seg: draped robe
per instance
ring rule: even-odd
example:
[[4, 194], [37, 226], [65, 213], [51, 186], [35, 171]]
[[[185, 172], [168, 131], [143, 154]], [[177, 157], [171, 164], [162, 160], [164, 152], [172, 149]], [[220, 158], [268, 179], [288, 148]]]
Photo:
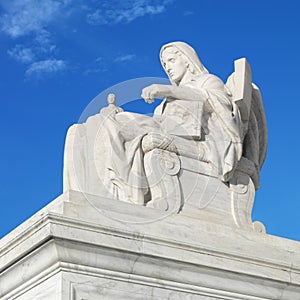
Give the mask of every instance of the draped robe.
[[153, 132], [158, 133], [162, 136], [175, 136], [174, 145], [180, 149], [181, 141], [185, 143], [197, 144], [197, 148], [191, 146], [191, 150], [198, 149], [205, 152], [205, 160], [217, 168], [220, 179], [225, 182], [230, 179], [242, 154], [241, 122], [238, 108], [232, 102], [224, 84], [218, 77], [208, 73], [203, 73], [184, 85], [200, 95], [198, 100], [179, 99], [175, 97], [165, 99], [156, 109], [153, 117], [127, 112], [113, 113], [108, 115], [100, 113], [89, 118], [85, 123], [73, 125], [67, 134], [65, 156], [64, 190], [73, 189], [82, 191], [86, 193], [110, 197], [129, 202], [143, 204], [145, 195], [149, 192], [144, 169], [142, 141], [145, 136]]

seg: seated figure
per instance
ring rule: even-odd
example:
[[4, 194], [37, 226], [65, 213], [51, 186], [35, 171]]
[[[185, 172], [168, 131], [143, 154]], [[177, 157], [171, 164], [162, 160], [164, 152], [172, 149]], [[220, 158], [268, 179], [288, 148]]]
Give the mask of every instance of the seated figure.
[[201, 160], [212, 163], [218, 170], [220, 179], [227, 182], [230, 178], [242, 153], [242, 124], [238, 107], [235, 103], [231, 101], [231, 92], [218, 77], [209, 73], [202, 64], [194, 50], [187, 44], [180, 42], [173, 42], [162, 47], [160, 54], [162, 64], [171, 81], [172, 85], [154, 85], [147, 87], [143, 90], [142, 97], [147, 101], [156, 97], [165, 99], [155, 110], [154, 117], [159, 123], [164, 134], [182, 138], [177, 140], [176, 144], [180, 153], [181, 144], [187, 144], [183, 139], [190, 141], [188, 146], [193, 154]]
[[149, 104], [156, 98], [165, 98], [156, 109], [153, 117], [121, 111], [110, 101], [109, 108], [90, 118], [83, 124], [75, 124], [69, 129], [66, 140], [64, 168], [64, 189], [78, 190], [87, 193], [166, 210], [187, 213], [194, 209], [207, 207], [207, 215], [212, 214], [219, 215], [220, 219], [231, 214], [235, 223], [240, 226], [252, 225], [251, 212], [255, 190], [259, 184], [259, 172], [265, 156], [266, 146], [266, 128], [263, 109], [259, 90], [252, 84], [251, 71], [245, 60], [240, 60], [237, 66], [241, 74], [232, 74], [226, 85], [217, 76], [210, 74], [200, 61], [192, 47], [182, 42], [174, 42], [163, 46], [160, 53], [160, 61], [170, 80], [170, 85], [153, 84], [143, 89], [142, 96]]

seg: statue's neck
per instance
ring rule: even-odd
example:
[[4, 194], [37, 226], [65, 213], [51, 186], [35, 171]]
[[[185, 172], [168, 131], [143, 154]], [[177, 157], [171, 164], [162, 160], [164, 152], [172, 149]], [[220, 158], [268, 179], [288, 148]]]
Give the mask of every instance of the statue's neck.
[[176, 85], [185, 85], [193, 80], [195, 76], [189, 72], [186, 72], [186, 73], [178, 84], [177, 82]]

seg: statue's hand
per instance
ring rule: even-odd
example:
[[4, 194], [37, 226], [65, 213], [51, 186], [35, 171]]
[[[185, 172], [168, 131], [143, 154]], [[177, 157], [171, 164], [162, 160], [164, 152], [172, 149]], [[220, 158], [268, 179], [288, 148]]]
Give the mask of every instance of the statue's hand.
[[146, 103], [150, 104], [154, 102], [154, 98], [144, 98], [145, 102], [148, 102]]
[[144, 88], [142, 91], [141, 97], [148, 103], [152, 103], [154, 100], [154, 98], [163, 98], [168, 96], [169, 86], [167, 85], [155, 84], [153, 84], [149, 86]]

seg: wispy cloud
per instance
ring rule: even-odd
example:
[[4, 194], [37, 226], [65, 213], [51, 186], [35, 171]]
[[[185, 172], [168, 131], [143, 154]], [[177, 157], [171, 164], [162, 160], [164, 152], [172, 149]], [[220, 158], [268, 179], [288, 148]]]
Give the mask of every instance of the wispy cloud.
[[40, 78], [43, 73], [48, 74], [56, 73], [66, 68], [65, 60], [53, 58], [57, 47], [53, 41], [53, 37], [49, 30], [54, 23], [63, 16], [63, 13], [72, 0], [11, 0], [0, 4], [4, 12], [0, 17], [0, 30], [18, 43], [15, 46], [7, 51], [8, 55], [17, 61], [28, 65], [25, 74], [27, 78], [34, 75]]
[[[107, 25], [131, 22], [137, 18], [149, 15], [155, 15], [166, 12], [167, 6], [176, 0], [104, 0], [99, 1], [93, 0], [14, 0], [0, 1], [0, 6], [2, 10], [2, 15], [0, 15], [0, 32], [3, 32], [15, 42], [14, 46], [7, 50], [7, 54], [12, 58], [21, 63], [25, 64], [27, 68], [26, 75], [28, 77], [34, 74], [51, 73], [55, 73], [67, 67], [66, 60], [58, 56], [60, 51], [58, 43], [59, 37], [53, 33], [56, 29], [56, 25], [60, 24], [73, 14], [77, 17], [84, 17], [88, 23], [94, 25], [103, 24]], [[99, 60], [95, 62], [88, 68], [87, 73], [102, 72], [106, 70], [105, 63]], [[131, 54], [127, 54], [116, 57], [110, 61], [119, 62], [124, 62], [134, 59], [135, 55]]]
[[[37, 0], [12, 0], [3, 5], [4, 14], [0, 18], [0, 29], [10, 37], [15, 40], [28, 36], [30, 37], [31, 43], [30, 42], [31, 52], [40, 52], [47, 53], [52, 52], [56, 47], [52, 41], [51, 33], [48, 30], [49, 26], [56, 21], [56, 19], [62, 16], [62, 12], [70, 2], [72, 0], [45, 0], [41, 1]], [[30, 47], [23, 45], [23, 48]]]
[[15, 47], [7, 51], [8, 55], [14, 59], [22, 63], [30, 63], [35, 59], [35, 55], [32, 50], [31, 48], [25, 48], [24, 46], [20, 45], [16, 45]]
[[[84, 75], [88, 75], [98, 73], [103, 73], [108, 71], [107, 64], [107, 59], [102, 58], [104, 57], [98, 57], [93, 61], [83, 73]], [[123, 54], [125, 55], [120, 55], [112, 59], [108, 59], [110, 62], [111, 63], [122, 63], [133, 60], [137, 56], [134, 54]]]
[[133, 54], [125, 54], [127, 55], [122, 55], [115, 58], [114, 61], [115, 62], [123, 62], [132, 60], [137, 56]]
[[96, 73], [102, 73], [107, 71], [106, 63], [105, 62], [103, 58], [104, 57], [98, 57], [93, 61], [92, 65], [87, 68], [83, 73], [84, 75], [88, 75]]
[[52, 52], [57, 48], [55, 44], [53, 43], [51, 35], [47, 30], [42, 29], [38, 31], [35, 37], [35, 42], [37, 46], [37, 48], [36, 50], [40, 52], [48, 53]]
[[192, 11], [188, 10], [186, 11], [184, 11], [183, 14], [184, 17], [190, 16], [196, 14]]
[[147, 15], [152, 15], [159, 14], [165, 11], [167, 5], [173, 2], [173, 0], [125, 0], [123, 1], [103, 0], [99, 8], [93, 12], [87, 14], [87, 22], [92, 25], [114, 24], [121, 23], [127, 23], [131, 22], [137, 18]]
[[26, 77], [30, 77], [30, 76], [34, 75], [38, 77], [45, 74], [51, 74], [56, 73], [65, 69], [66, 65], [65, 61], [61, 60], [53, 59], [47, 59], [49, 60], [45, 60], [32, 63], [25, 73]]
[[62, 9], [69, 1], [59, 0], [11, 0], [5, 7], [6, 11], [0, 20], [1, 28], [8, 35], [13, 38], [17, 38], [23, 36], [33, 33], [38, 35], [41, 31], [45, 31], [46, 26], [55, 19]]

